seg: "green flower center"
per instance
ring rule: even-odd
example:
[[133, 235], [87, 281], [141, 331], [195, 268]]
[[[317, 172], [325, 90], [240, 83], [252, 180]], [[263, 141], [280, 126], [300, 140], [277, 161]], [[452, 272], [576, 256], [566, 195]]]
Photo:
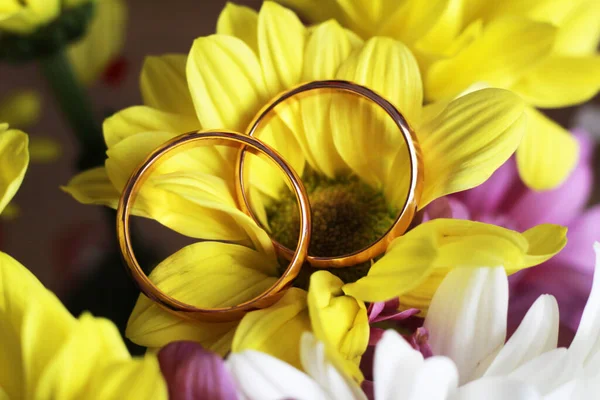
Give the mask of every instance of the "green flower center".
[[[345, 255], [365, 248], [385, 234], [396, 218], [397, 212], [388, 205], [382, 192], [371, 187], [355, 176], [348, 176], [332, 179], [319, 174], [311, 170], [306, 170], [302, 178], [307, 190], [312, 210], [312, 234], [309, 255], [314, 256], [329, 257]], [[299, 234], [299, 214], [295, 197], [290, 191], [286, 190], [278, 200], [268, 206], [266, 210], [272, 237], [283, 245], [291, 249], [296, 247]], [[366, 274], [370, 263], [366, 265], [330, 270], [345, 281], [353, 281]]]

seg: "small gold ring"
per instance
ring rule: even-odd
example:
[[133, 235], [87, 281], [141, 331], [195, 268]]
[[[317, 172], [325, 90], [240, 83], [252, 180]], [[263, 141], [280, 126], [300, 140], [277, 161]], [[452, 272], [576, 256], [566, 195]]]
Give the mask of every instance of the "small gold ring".
[[[219, 130], [187, 133], [179, 136], [165, 143], [155, 150], [134, 170], [122, 192], [117, 210], [117, 235], [123, 259], [132, 278], [143, 294], [167, 310], [185, 318], [213, 322], [222, 322], [239, 320], [249, 311], [268, 307], [278, 300], [296, 277], [305, 261], [309, 246], [311, 230], [311, 216], [310, 207], [306, 191], [299, 176], [276, 151], [256, 138], [240, 133]], [[143, 184], [157, 165], [157, 161], [166, 156], [171, 156], [192, 143], [199, 146], [208, 145], [224, 145], [246, 149], [254, 154], [264, 154], [273, 161], [286, 176], [296, 196], [301, 215], [300, 222], [300, 235], [297, 247], [285, 272], [270, 288], [254, 298], [238, 305], [222, 308], [199, 308], [182, 302], [162, 292], [141, 269], [132, 249], [129, 221], [132, 208], [136, 197]]]
[[[320, 89], [329, 90], [333, 89], [357, 95], [374, 103], [385, 111], [397, 126], [407, 146], [411, 172], [409, 189], [403, 206], [395, 221], [385, 234], [376, 241], [365, 247], [352, 253], [339, 256], [329, 257], [307, 255], [307, 261], [315, 268], [335, 268], [353, 266], [370, 260], [384, 253], [392, 240], [406, 232], [416, 213], [421, 196], [423, 185], [423, 170], [421, 153], [417, 137], [404, 117], [393, 104], [369, 88], [352, 82], [337, 80], [326, 80], [324, 81], [315, 81], [300, 85], [285, 92], [276, 97], [259, 112], [249, 126], [246, 132], [249, 136], [255, 135], [259, 126], [269, 120], [275, 107], [285, 101], [299, 94]], [[246, 195], [244, 172], [244, 165], [245, 153], [242, 149], [238, 157], [236, 171], [236, 185], [239, 204], [243, 211], [252, 218], [260, 225], [260, 222], [252, 210]], [[273, 243], [280, 254], [289, 260], [293, 253], [290, 249], [272, 239]]]

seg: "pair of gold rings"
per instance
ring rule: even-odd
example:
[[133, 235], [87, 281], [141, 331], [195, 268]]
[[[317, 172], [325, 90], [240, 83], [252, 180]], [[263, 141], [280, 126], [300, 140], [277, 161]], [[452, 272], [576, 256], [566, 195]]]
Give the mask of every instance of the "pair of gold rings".
[[[352, 266], [372, 259], [384, 252], [390, 242], [407, 230], [416, 212], [422, 189], [423, 171], [420, 151], [416, 136], [401, 113], [387, 100], [368, 88], [351, 82], [334, 80], [308, 82], [281, 94], [264, 107], [253, 120], [245, 134], [224, 130], [198, 131], [183, 134], [165, 143], [151, 153], [132, 173], [122, 192], [117, 210], [117, 235], [123, 259], [132, 278], [143, 294], [165, 309], [185, 318], [214, 322], [221, 322], [239, 320], [249, 311], [265, 308], [277, 302], [293, 282], [306, 262], [317, 268], [335, 268]], [[251, 209], [247, 194], [247, 178], [244, 173], [244, 163], [246, 152], [267, 157], [282, 171], [295, 195], [300, 213], [300, 233], [296, 248], [292, 250], [273, 240], [274, 248], [290, 262], [282, 276], [268, 289], [256, 297], [238, 305], [222, 308], [199, 308], [179, 301], [160, 290], [143, 271], [136, 258], [132, 248], [129, 220], [134, 202], [143, 184], [160, 162], [192, 146], [222, 145], [239, 148], [236, 170], [236, 194], [239, 207], [260, 226], [258, 218]], [[372, 102], [385, 111], [398, 128], [407, 146], [410, 169], [409, 187], [405, 201], [395, 221], [385, 234], [372, 244], [353, 253], [335, 257], [320, 257], [308, 255], [311, 233], [311, 210], [307, 192], [299, 176], [280, 154], [255, 136], [260, 126], [268, 121], [275, 107], [296, 95], [317, 90], [336, 90], [359, 96]]]

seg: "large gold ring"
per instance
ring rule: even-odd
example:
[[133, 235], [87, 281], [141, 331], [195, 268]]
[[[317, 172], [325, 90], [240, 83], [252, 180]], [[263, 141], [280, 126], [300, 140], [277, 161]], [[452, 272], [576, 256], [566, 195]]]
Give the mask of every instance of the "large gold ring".
[[[135, 169], [124, 188], [117, 209], [117, 235], [123, 259], [132, 278], [143, 294], [167, 310], [186, 318], [214, 322], [236, 321], [242, 318], [244, 314], [250, 311], [267, 307], [275, 303], [284, 293], [298, 274], [306, 258], [310, 240], [311, 228], [311, 216], [310, 207], [306, 191], [299, 176], [277, 152], [256, 138], [239, 133], [219, 130], [215, 131], [193, 132], [181, 135], [167, 142], [155, 150]], [[297, 247], [284, 274], [268, 289], [256, 297], [238, 305], [222, 308], [199, 308], [179, 301], [161, 291], [142, 270], [134, 254], [132, 247], [129, 220], [135, 199], [143, 184], [157, 166], [157, 162], [179, 152], [192, 143], [197, 146], [212, 145], [223, 145], [240, 147], [254, 154], [263, 154], [273, 161], [286, 176], [296, 196], [300, 212], [300, 235]]]
[[[315, 81], [300, 85], [277, 96], [259, 112], [249, 126], [246, 132], [249, 136], [255, 135], [259, 126], [267, 121], [272, 117], [274, 108], [283, 102], [299, 94], [320, 89], [344, 91], [367, 99], [383, 109], [394, 122], [398, 128], [407, 146], [410, 165], [410, 182], [408, 192], [402, 208], [389, 230], [376, 241], [365, 247], [352, 253], [333, 257], [312, 256], [308, 254], [307, 261], [315, 268], [334, 268], [352, 266], [371, 260], [384, 253], [392, 240], [406, 232], [416, 213], [421, 196], [423, 185], [423, 170], [421, 153], [417, 138], [404, 117], [393, 104], [369, 88], [348, 81], [332, 80], [324, 81]], [[246, 193], [244, 171], [245, 152], [242, 150], [239, 155], [236, 170], [237, 177], [236, 181], [238, 201], [243, 211], [251, 217], [260, 225], [259, 220], [251, 208]], [[289, 260], [293, 256], [293, 251], [272, 239], [275, 246], [279, 253]]]

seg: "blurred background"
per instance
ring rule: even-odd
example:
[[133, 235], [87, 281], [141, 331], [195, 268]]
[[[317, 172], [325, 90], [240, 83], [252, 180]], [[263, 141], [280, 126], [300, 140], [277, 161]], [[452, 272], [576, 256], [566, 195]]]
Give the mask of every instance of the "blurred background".
[[[138, 293], [133, 289], [115, 252], [116, 241], [110, 219], [112, 215], [100, 207], [81, 205], [59, 189], [75, 174], [78, 156], [75, 139], [61, 113], [53, 100], [36, 63], [23, 66], [0, 64], [0, 99], [19, 90], [32, 89], [41, 93], [42, 105], [39, 121], [26, 129], [32, 138], [54, 139], [59, 143], [60, 157], [42, 162], [31, 162], [23, 185], [14, 200], [18, 210], [0, 220], [0, 249], [8, 253], [25, 265], [50, 289], [56, 292], [75, 315], [87, 308], [97, 315], [105, 315], [123, 325]], [[170, 2], [155, 0], [127, 0], [128, 16], [125, 45], [121, 55], [112, 60], [99, 79], [89, 89], [94, 105], [94, 111], [99, 121], [119, 109], [142, 103], [139, 88], [139, 74], [145, 56], [166, 53], [187, 53], [194, 38], [214, 32], [218, 15], [227, 1], [221, 0], [179, 0]], [[583, 126], [598, 138], [600, 134], [600, 97], [585, 105], [585, 112], [579, 106], [548, 113], [558, 122], [568, 128]], [[174, 238], [168, 235], [165, 229], [158, 229], [150, 223], [142, 223], [140, 240], [142, 246], [153, 249], [149, 257], [159, 259], [167, 254]], [[259, 9], [261, 0], [240, 0], [235, 2]]]

